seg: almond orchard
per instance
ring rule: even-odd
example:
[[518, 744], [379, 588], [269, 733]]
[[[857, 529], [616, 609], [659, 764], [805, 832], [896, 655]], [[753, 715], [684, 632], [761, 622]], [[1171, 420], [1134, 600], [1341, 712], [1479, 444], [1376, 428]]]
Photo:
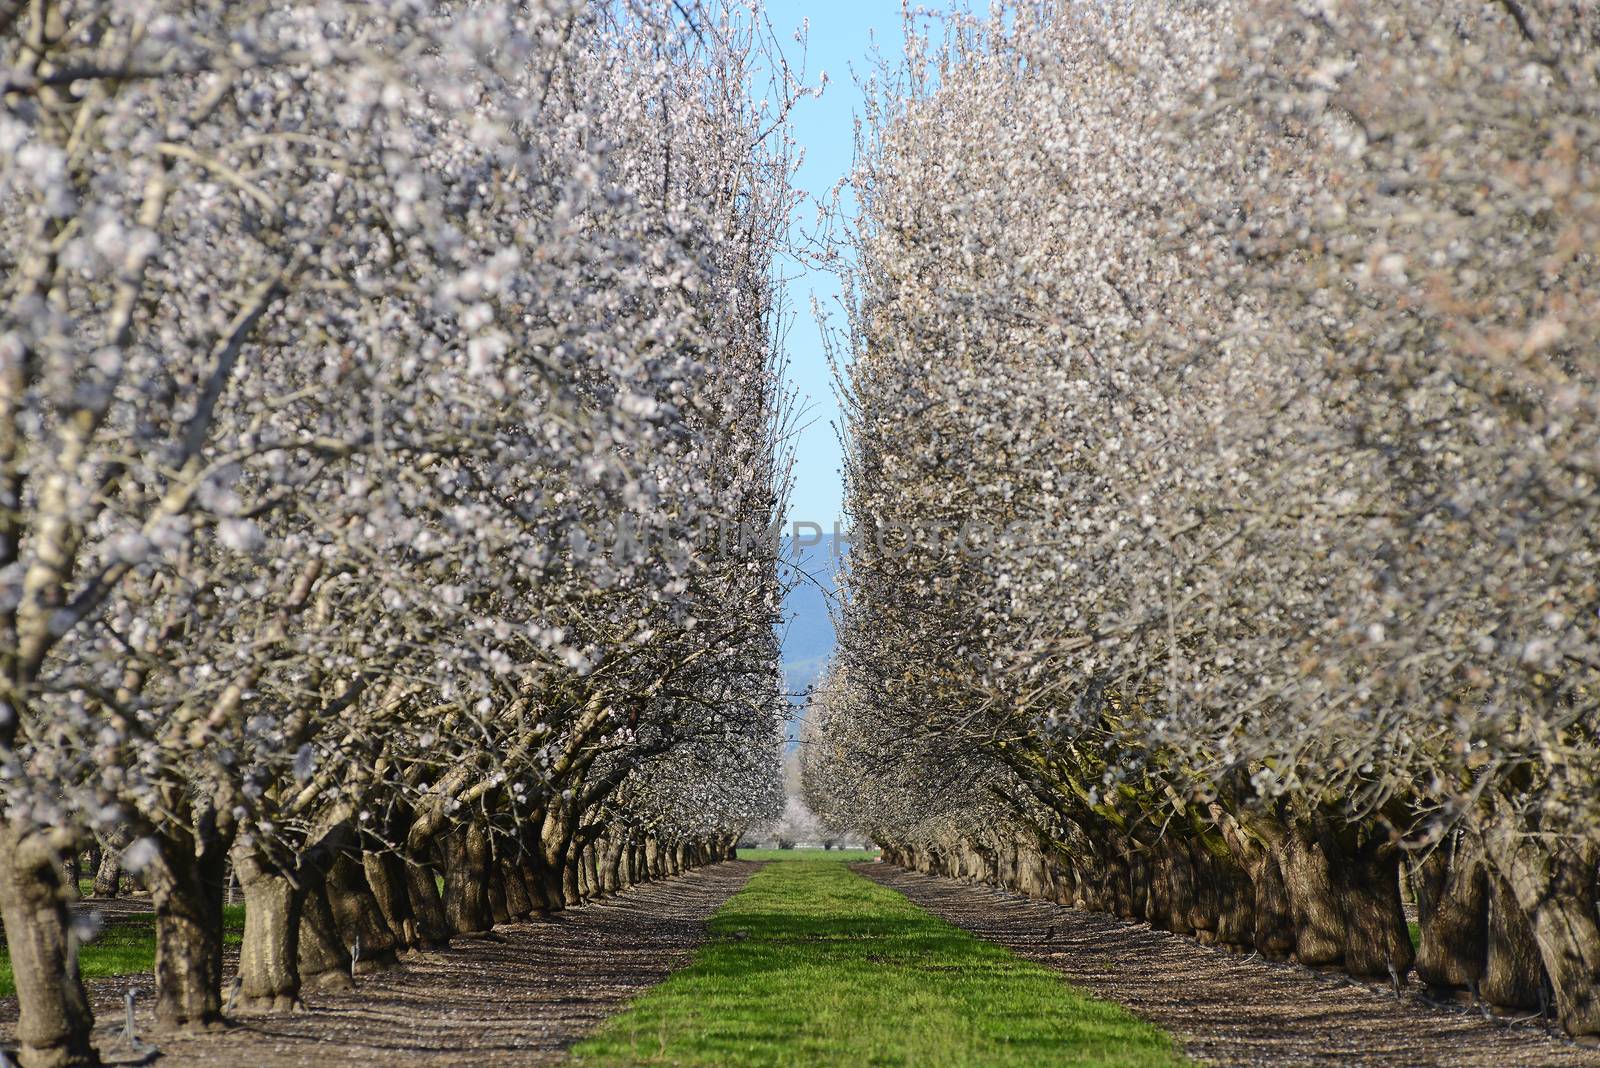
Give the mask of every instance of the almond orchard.
[[[1585, 0], [1010, 0], [940, 11], [780, 0], [0, 0], [0, 1065], [407, 1064], [752, 1065], [1600, 1064], [1600, 6]], [[797, 492], [833, 456], [804, 445], [815, 422], [841, 446], [845, 557], [806, 575]], [[831, 657], [787, 648], [803, 583], [813, 594]], [[873, 43], [832, 80], [811, 61], [858, 30]], [[795, 372], [836, 382], [837, 426]], [[856, 104], [803, 135], [826, 90]], [[808, 150], [832, 146], [853, 162], [807, 172]], [[801, 291], [826, 275], [839, 300]]]
[[[855, 535], [846, 572], [840, 651], [820, 694], [805, 776], [814, 810], [870, 834], [896, 862], [1119, 915], [1239, 950], [1401, 982], [1411, 968], [1433, 990], [1466, 989], [1489, 1004], [1552, 1011], [1570, 1035], [1600, 1034], [1600, 584], [1600, 301], [1600, 21], [1592, 4], [1353, 2], [1010, 4], [913, 41], [897, 78], [882, 79], [855, 182], [863, 208], [847, 240], [851, 304], [846, 507]], [[1402, 885], [1422, 910], [1415, 952], [1402, 906]]]

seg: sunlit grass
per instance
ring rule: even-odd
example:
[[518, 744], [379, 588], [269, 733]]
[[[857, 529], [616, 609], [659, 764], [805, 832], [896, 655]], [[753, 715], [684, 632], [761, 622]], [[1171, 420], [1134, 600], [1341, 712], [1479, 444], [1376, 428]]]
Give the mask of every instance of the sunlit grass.
[[1028, 1065], [1164, 1066], [1184, 1063], [1167, 1035], [1116, 1005], [1080, 994], [1051, 971], [938, 920], [899, 894], [850, 872], [840, 853], [785, 851], [780, 862], [766, 865], [711, 921], [712, 937], [688, 967], [638, 999], [631, 1008], [573, 1051], [581, 1066], [652, 1065], [778, 1066], [789, 1065], [1023, 1066]]
[[877, 857], [878, 851], [874, 849], [860, 850], [826, 850], [814, 848], [788, 849], [741, 849], [736, 850], [737, 859], [751, 861], [781, 861], [815, 859], [828, 859], [849, 862], [871, 860]]
[[[147, 912], [118, 917], [108, 922], [95, 938], [80, 949], [79, 958], [80, 972], [85, 980], [115, 976], [153, 972], [154, 963], [154, 915]], [[244, 921], [244, 905], [224, 907], [224, 945], [233, 946], [241, 943]], [[8, 954], [0, 946], [0, 996], [15, 995], [14, 978]]]

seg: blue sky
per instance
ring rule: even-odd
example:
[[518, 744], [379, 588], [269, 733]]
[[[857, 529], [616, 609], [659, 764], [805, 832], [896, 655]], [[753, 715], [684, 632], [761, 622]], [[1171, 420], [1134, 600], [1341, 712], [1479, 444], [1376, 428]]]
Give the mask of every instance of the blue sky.
[[[805, 60], [807, 85], [814, 85], [825, 70], [830, 82], [821, 98], [801, 100], [792, 114], [795, 136], [806, 152], [796, 183], [811, 196], [824, 196], [853, 165], [855, 115], [860, 111], [862, 96], [852, 74], [867, 75], [873, 44], [892, 61], [901, 53], [901, 0], [812, 1], [768, 0], [767, 11], [775, 32], [793, 63], [800, 51], [791, 36], [808, 19], [809, 37]], [[787, 340], [790, 379], [800, 395], [803, 431], [796, 443], [796, 482], [788, 521], [814, 521], [827, 530], [840, 514], [841, 491], [839, 429], [840, 416], [819, 330], [810, 309], [813, 293], [837, 324], [842, 326], [837, 283], [829, 274], [811, 271], [791, 260], [780, 266], [786, 278], [790, 309], [795, 313]], [[797, 215], [801, 225], [809, 226], [816, 216], [809, 199]]]

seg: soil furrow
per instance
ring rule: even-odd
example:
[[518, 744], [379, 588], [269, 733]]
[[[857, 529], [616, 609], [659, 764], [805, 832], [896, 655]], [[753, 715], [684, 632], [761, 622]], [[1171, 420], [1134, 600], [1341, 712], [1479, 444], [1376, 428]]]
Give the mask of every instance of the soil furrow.
[[902, 893], [919, 906], [961, 928], [1056, 969], [1070, 982], [1095, 995], [1118, 1001], [1142, 1017], [1169, 1030], [1192, 1057], [1211, 1064], [1233, 1066], [1407, 1066], [1449, 1068], [1600, 1066], [1600, 1050], [1579, 1046], [1535, 1026], [1491, 1022], [1473, 1009], [1433, 1004], [1413, 989], [1397, 999], [1392, 992], [1296, 965], [1246, 957], [1114, 917], [1021, 897], [995, 888], [917, 873], [886, 864], [855, 864], [861, 874]]
[[[476, 1068], [548, 1064], [643, 990], [685, 965], [706, 935], [706, 921], [761, 865], [733, 860], [667, 880], [635, 886], [620, 896], [554, 915], [549, 921], [502, 926], [490, 940], [461, 941], [448, 951], [411, 956], [397, 971], [363, 978], [352, 992], [306, 994], [307, 1011], [290, 1015], [241, 1017], [237, 1026], [215, 1034], [155, 1036], [163, 1068], [231, 1064], [260, 1068], [390, 1064], [412, 1068], [472, 1065]], [[111, 1064], [141, 1059], [120, 1040], [123, 995], [135, 990], [139, 1030], [150, 1040], [151, 977], [138, 976], [92, 983], [101, 1053]], [[8, 1033], [15, 1020], [15, 999], [0, 999], [0, 1026]]]

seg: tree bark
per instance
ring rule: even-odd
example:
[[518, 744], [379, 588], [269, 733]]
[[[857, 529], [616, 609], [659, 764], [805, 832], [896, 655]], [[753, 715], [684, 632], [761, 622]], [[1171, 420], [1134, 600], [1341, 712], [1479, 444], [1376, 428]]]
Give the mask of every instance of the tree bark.
[[1517, 903], [1515, 893], [1502, 877], [1490, 877], [1487, 937], [1488, 948], [1480, 993], [1481, 997], [1492, 1004], [1521, 1009], [1537, 1008], [1540, 1004], [1540, 993], [1544, 983], [1543, 968], [1531, 923]]
[[80, 853], [75, 849], [71, 849], [64, 858], [63, 871], [64, 882], [76, 892], [80, 884], [82, 868], [82, 859]]
[[1419, 867], [1418, 889], [1421, 939], [1415, 964], [1419, 978], [1432, 989], [1476, 988], [1483, 978], [1488, 949], [1488, 881], [1479, 850], [1464, 835], [1457, 842], [1441, 844]]
[[1286, 960], [1298, 947], [1292, 900], [1282, 869], [1284, 849], [1282, 841], [1263, 843], [1251, 871], [1255, 894], [1254, 946], [1266, 959]]
[[1212, 886], [1212, 899], [1215, 909], [1215, 929], [1217, 943], [1235, 947], [1253, 947], [1255, 941], [1256, 913], [1254, 884], [1242, 862], [1228, 846], [1221, 850], [1215, 848], [1209, 849]]
[[488, 866], [486, 888], [491, 918], [495, 927], [511, 922], [512, 916], [509, 908], [508, 897], [502, 866], [491, 857]]
[[575, 860], [579, 891], [584, 902], [592, 901], [596, 895], [596, 889], [592, 876], [592, 845], [589, 845], [577, 852]]
[[[63, 885], [59, 863], [60, 850], [47, 834], [0, 826], [0, 907], [19, 1005], [16, 1033], [20, 1048], [18, 1056], [22, 1068], [62, 1068], [100, 1064], [91, 1039], [93, 1018], [79, 974], [68, 908], [72, 891]], [[60, 848], [71, 848], [71, 843], [63, 841]]]
[[1419, 915], [1419, 923], [1426, 924], [1432, 912], [1442, 900], [1449, 877], [1452, 858], [1456, 850], [1455, 836], [1447, 836], [1420, 861], [1412, 860], [1409, 865], [1409, 879]]
[[1186, 918], [1195, 938], [1204, 945], [1219, 942], [1218, 924], [1221, 909], [1220, 874], [1216, 869], [1215, 858], [1198, 837], [1179, 842], [1185, 849], [1189, 863], [1192, 896]]
[[586, 885], [585, 890], [586, 897], [591, 900], [601, 896], [601, 888], [597, 855], [599, 851], [599, 843], [591, 842], [584, 851], [582, 862]]
[[1192, 863], [1186, 843], [1172, 835], [1167, 835], [1157, 845], [1157, 882], [1165, 885], [1167, 912], [1162, 927], [1174, 933], [1187, 935], [1194, 932], [1191, 916], [1195, 900], [1194, 874]]
[[[1131, 915], [1135, 919], [1143, 919], [1155, 925], [1152, 909], [1151, 883], [1152, 879], [1152, 865], [1149, 851], [1136, 841], [1129, 839], [1126, 845], [1128, 859]], [[1059, 901], [1059, 889], [1056, 896]]]
[[623, 862], [625, 849], [625, 840], [619, 833], [606, 836], [604, 862], [602, 868], [602, 892], [608, 895], [618, 894], [622, 887], [622, 878], [621, 867]]
[[397, 939], [385, 920], [377, 900], [366, 878], [364, 865], [352, 851], [340, 850], [334, 859], [325, 882], [325, 891], [343, 944], [352, 948], [353, 974], [364, 975], [389, 970], [397, 966]]
[[197, 831], [159, 834], [158, 859], [145, 875], [155, 913], [155, 1019], [159, 1031], [207, 1031], [223, 1027], [221, 986], [222, 972], [222, 901], [226, 868], [226, 846], [210, 833]]
[[544, 858], [542, 845], [529, 852], [524, 863], [525, 881], [532, 896], [536, 910], [544, 914], [561, 910], [564, 906], [560, 869], [554, 867]]
[[1340, 888], [1345, 919], [1344, 969], [1353, 976], [1375, 978], [1392, 977], [1403, 984], [1415, 956], [1399, 889], [1400, 849], [1379, 829], [1352, 827], [1344, 829], [1347, 842], [1329, 845], [1329, 855], [1342, 846], [1345, 856], [1336, 862], [1335, 873]]
[[1212, 805], [1211, 815], [1215, 825], [1222, 834], [1244, 878], [1248, 880], [1249, 915], [1241, 917], [1243, 944], [1249, 946], [1268, 959], [1285, 960], [1294, 949], [1295, 939], [1292, 905], [1282, 871], [1281, 858], [1285, 841], [1285, 827], [1278, 820], [1270, 817], [1241, 820], [1220, 805]]
[[433, 867], [414, 856], [402, 857], [404, 875], [411, 909], [414, 917], [419, 945], [428, 949], [446, 948], [449, 941], [449, 926], [438, 882], [438, 874]]
[[1557, 1015], [1564, 1029], [1572, 1036], [1600, 1035], [1600, 913], [1597, 909], [1595, 878], [1600, 843], [1580, 841], [1547, 846], [1543, 840], [1524, 838], [1510, 854], [1508, 879], [1523, 913], [1531, 919], [1532, 931], [1553, 994]]
[[580, 849], [571, 849], [562, 868], [562, 888], [565, 901], [568, 907], [580, 907], [583, 903], [583, 897], [579, 883], [578, 875], [581, 853]]
[[109, 899], [119, 896], [122, 873], [120, 861], [120, 849], [108, 845], [102, 847], [99, 863], [95, 870], [93, 892], [95, 897]]
[[630, 838], [624, 850], [622, 873], [625, 883], [630, 887], [637, 884], [643, 880], [642, 847], [638, 842]]
[[651, 837], [646, 839], [644, 846], [645, 868], [650, 879], [660, 878], [662, 874], [661, 867], [660, 847], [655, 838]]
[[353, 985], [351, 955], [343, 940], [325, 890], [325, 866], [331, 866], [332, 857], [321, 853], [311, 853], [302, 859], [303, 892], [298, 951], [298, 964], [303, 987], [326, 990], [350, 989]]
[[487, 836], [482, 826], [475, 821], [468, 821], [452, 829], [444, 838], [446, 862], [444, 898], [447, 924], [452, 935], [467, 936], [481, 936], [490, 932], [493, 923], [488, 896], [490, 849]]
[[245, 926], [239, 966], [240, 989], [234, 1008], [244, 1012], [281, 1013], [301, 1009], [300, 996], [301, 980], [298, 963], [302, 897], [291, 876], [252, 845], [235, 845], [232, 854], [245, 901]]
[[499, 866], [500, 877], [505, 888], [506, 908], [511, 920], [524, 920], [536, 911], [519, 865], [509, 858], [502, 861]]
[[[1101, 888], [1100, 897], [1103, 909], [1108, 913], [1125, 918], [1132, 917], [1132, 893], [1130, 887], [1130, 871], [1127, 860], [1117, 841], [1103, 840], [1099, 847], [1101, 856]], [[1022, 857], [1021, 853], [1012, 853], [1009, 859], [1014, 872], [1012, 876], [1012, 888], [1020, 888], [1023, 882]]]
[[[1147, 845], [1146, 850], [1147, 863], [1146, 916], [1152, 926], [1161, 929], [1170, 929], [1173, 911], [1172, 886], [1162, 854], [1165, 847], [1164, 842], [1158, 841]], [[1076, 863], [1069, 865], [1069, 874], [1075, 876]]]
[[1289, 828], [1280, 862], [1294, 917], [1295, 929], [1295, 957], [1301, 964], [1324, 965], [1341, 963], [1344, 953], [1345, 917], [1337, 880], [1323, 843], [1304, 826], [1294, 825]]
[[414, 949], [420, 947], [421, 941], [410, 899], [404, 861], [392, 850], [363, 851], [362, 866], [366, 881], [385, 924], [395, 937], [397, 949]]

